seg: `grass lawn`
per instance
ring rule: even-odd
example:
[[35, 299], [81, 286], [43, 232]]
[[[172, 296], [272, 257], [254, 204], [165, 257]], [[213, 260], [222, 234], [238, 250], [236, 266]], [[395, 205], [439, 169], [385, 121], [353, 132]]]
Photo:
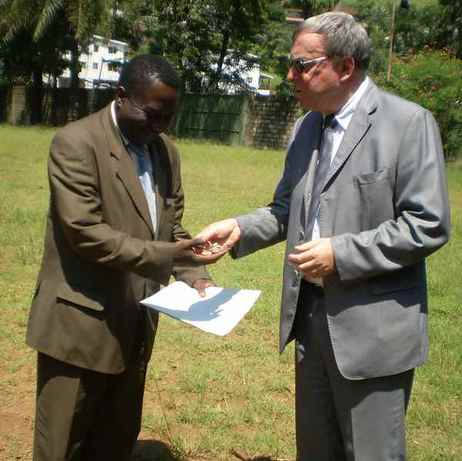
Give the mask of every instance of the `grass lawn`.
[[[138, 461], [219, 460], [294, 460], [294, 420], [293, 346], [280, 357], [277, 351], [278, 324], [283, 246], [279, 245], [238, 261], [225, 258], [210, 269], [217, 283], [229, 286], [262, 289], [262, 296], [255, 307], [228, 337], [211, 336], [162, 316], [147, 380], [142, 431], [134, 459]], [[42, 128], [15, 128], [0, 124], [0, 460], [30, 460], [31, 452], [35, 383], [35, 353], [24, 345], [24, 336], [30, 300], [40, 262], [48, 194], [46, 174], [46, 157], [53, 130]], [[460, 461], [462, 456], [462, 288], [457, 274], [462, 256], [462, 165], [451, 164], [448, 170], [453, 216], [452, 242], [428, 260], [431, 350], [429, 363], [418, 371], [408, 419], [408, 444], [411, 461]], [[179, 142], [186, 196], [185, 225], [193, 234], [212, 221], [247, 211], [268, 202], [281, 172], [284, 152], [230, 147], [205, 143]]]

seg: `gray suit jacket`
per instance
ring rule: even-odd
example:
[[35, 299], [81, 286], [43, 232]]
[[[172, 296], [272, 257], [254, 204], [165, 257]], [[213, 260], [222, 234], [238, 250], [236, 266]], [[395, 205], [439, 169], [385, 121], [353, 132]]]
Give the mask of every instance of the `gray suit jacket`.
[[[335, 256], [336, 273], [324, 279], [329, 329], [336, 361], [342, 375], [350, 379], [360, 379], [395, 374], [416, 367], [426, 360], [428, 348], [427, 325], [427, 291], [424, 258], [443, 245], [449, 238], [450, 217], [442, 147], [438, 128], [433, 116], [422, 107], [380, 90], [372, 83], [361, 100], [334, 160], [321, 196], [319, 220], [321, 237], [331, 237]], [[238, 218], [243, 235], [232, 255], [240, 257], [287, 238], [286, 258], [296, 244], [307, 240], [304, 234], [305, 223], [313, 182], [314, 165], [317, 158], [316, 141], [320, 129], [321, 115], [311, 111], [297, 122], [288, 150], [284, 171], [271, 204], [252, 213]], [[290, 341], [299, 293], [300, 278], [285, 259], [280, 325], [280, 351]]]
[[[157, 208], [157, 228], [153, 229], [145, 196], [137, 176], [135, 165], [129, 156], [113, 123], [109, 106], [99, 112], [70, 124], [58, 131], [52, 142], [49, 159], [50, 203], [43, 259], [30, 314], [27, 333], [27, 343], [37, 350], [67, 363], [105, 373], [121, 373], [131, 359], [139, 317], [146, 315], [145, 310], [139, 308], [139, 301], [159, 289], [159, 285], [168, 283], [170, 275], [190, 283], [199, 278], [209, 278], [204, 268], [173, 265], [172, 246], [165, 243], [190, 237], [181, 224], [184, 200], [180, 172], [180, 160], [174, 144], [163, 134], [150, 147], [154, 167]], [[146, 353], [149, 359], [155, 332], [148, 321], [145, 340]]]

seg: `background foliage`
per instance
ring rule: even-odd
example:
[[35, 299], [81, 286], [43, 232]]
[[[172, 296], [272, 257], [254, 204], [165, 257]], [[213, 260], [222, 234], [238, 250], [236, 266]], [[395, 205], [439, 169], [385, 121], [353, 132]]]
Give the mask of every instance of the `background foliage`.
[[423, 106], [430, 110], [438, 121], [441, 132], [445, 153], [448, 159], [454, 159], [461, 148], [462, 132], [462, 61], [443, 51], [423, 50], [414, 55], [403, 58], [394, 63], [393, 76], [389, 83], [382, 76], [378, 83], [392, 92], [398, 94]]
[[[34, 88], [32, 123], [41, 123], [43, 75], [58, 76], [66, 66], [70, 66], [73, 88], [78, 87], [79, 55], [86, 48], [92, 33], [127, 41], [130, 45], [132, 55], [142, 52], [160, 53], [168, 57], [179, 69], [187, 90], [204, 93], [220, 93], [221, 82], [236, 82], [243, 92], [248, 90], [239, 73], [258, 61], [263, 71], [273, 76], [273, 89], [282, 95], [291, 96], [291, 88], [285, 80], [290, 39], [293, 29], [286, 21], [286, 16], [308, 17], [334, 8], [350, 12], [358, 17], [367, 27], [374, 49], [370, 70], [373, 77], [391, 90], [434, 111], [442, 130], [448, 157], [456, 157], [460, 147], [461, 117], [459, 72], [462, 55], [462, 0], [411, 0], [409, 9], [400, 8], [400, 0], [234, 0], [94, 0], [0, 0], [0, 82], [22, 81]], [[396, 8], [392, 81], [387, 83], [385, 77], [389, 63], [389, 47], [392, 36], [392, 6]]]

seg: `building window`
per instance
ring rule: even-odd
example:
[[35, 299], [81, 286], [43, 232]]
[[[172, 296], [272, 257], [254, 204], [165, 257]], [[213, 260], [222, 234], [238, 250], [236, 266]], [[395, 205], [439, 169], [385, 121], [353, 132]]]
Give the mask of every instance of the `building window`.
[[93, 69], [98, 69], [98, 63], [94, 62], [96, 63], [93, 63]]
[[108, 63], [108, 70], [112, 72], [117, 72], [118, 70], [118, 66], [119, 68], [118, 64], [114, 63]]
[[81, 65], [81, 69], [86, 69], [87, 67], [87, 63], [85, 62], [81, 62], [80, 65]]
[[94, 44], [93, 47], [93, 51], [96, 52], [99, 50], [99, 46], [96, 44]]
[[116, 47], [112, 46], [109, 46], [108, 49], [109, 54], [115, 54], [117, 51]]

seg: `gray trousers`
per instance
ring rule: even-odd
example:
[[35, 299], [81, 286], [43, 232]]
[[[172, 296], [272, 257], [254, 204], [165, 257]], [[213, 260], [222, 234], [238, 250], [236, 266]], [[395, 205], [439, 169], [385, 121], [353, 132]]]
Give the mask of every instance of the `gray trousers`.
[[406, 460], [405, 439], [405, 416], [411, 392], [414, 369], [397, 375], [361, 380], [348, 380], [340, 374], [334, 357], [329, 334], [323, 293], [322, 289], [303, 283], [294, 329], [296, 340], [296, 425], [297, 461], [402, 461]]
[[139, 349], [126, 371], [117, 375], [109, 375], [73, 366], [39, 353], [37, 371], [37, 393], [33, 461], [129, 461], [140, 430], [146, 368], [144, 352]]

